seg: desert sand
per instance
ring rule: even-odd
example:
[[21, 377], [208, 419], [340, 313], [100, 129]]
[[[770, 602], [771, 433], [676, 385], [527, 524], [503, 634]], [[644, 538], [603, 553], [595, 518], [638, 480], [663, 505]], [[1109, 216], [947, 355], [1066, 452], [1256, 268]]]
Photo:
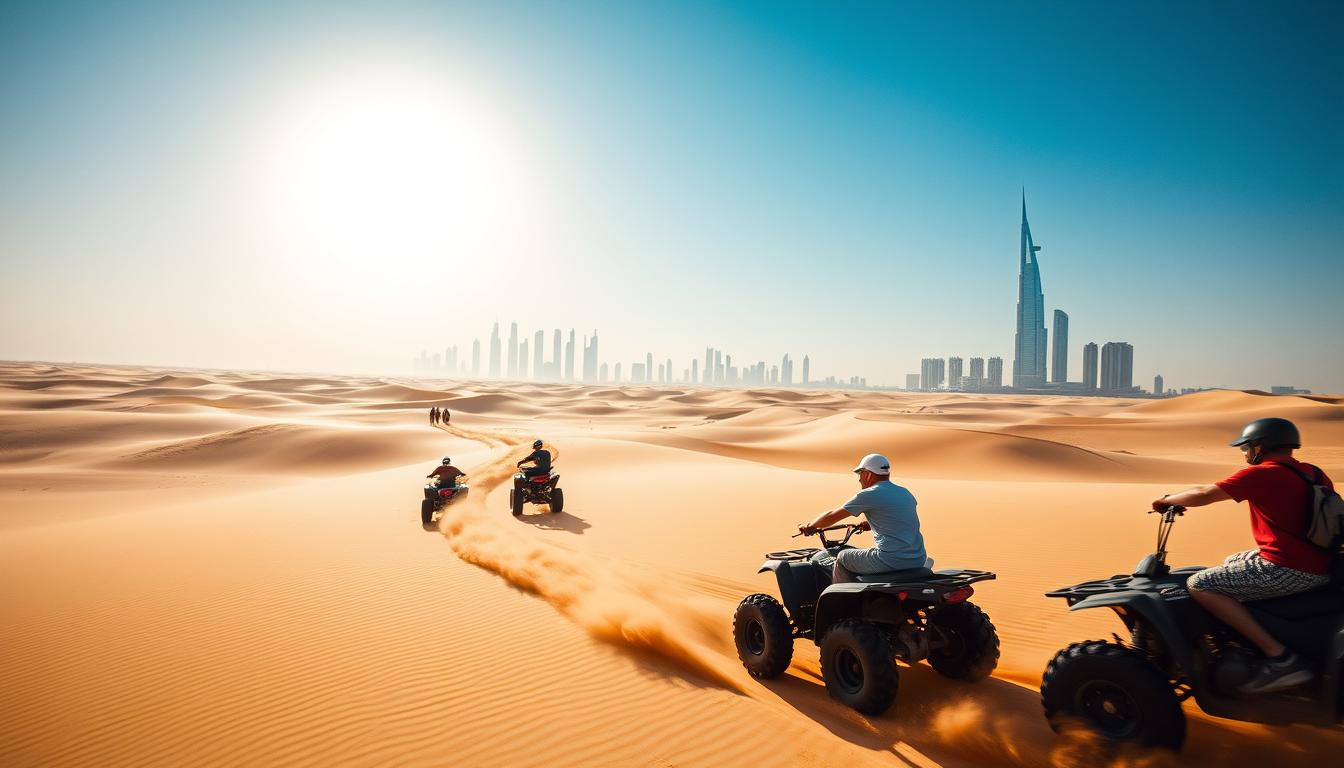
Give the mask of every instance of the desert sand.
[[[4, 650], [0, 657], [0, 765], [979, 766], [1088, 765], [1086, 744], [1055, 738], [1041, 715], [1036, 687], [1048, 658], [1066, 644], [1124, 629], [1112, 615], [1071, 614], [1042, 592], [1081, 580], [1125, 572], [1152, 547], [1154, 520], [1143, 511], [1155, 495], [1222, 478], [1238, 467], [1241, 456], [1225, 443], [1248, 419], [1274, 414], [1297, 421], [1308, 444], [1301, 456], [1344, 478], [1344, 398], [1208, 392], [1167, 400], [569, 385], [416, 380], [28, 363], [0, 363], [0, 580]], [[944, 680], [923, 665], [903, 669], [897, 706], [881, 717], [865, 718], [828, 699], [819, 677], [816, 648], [801, 641], [786, 677], [762, 684], [743, 672], [732, 649], [729, 617], [742, 595], [776, 588], [758, 569], [764, 552], [794, 546], [795, 525], [843, 501], [857, 488], [848, 468], [870, 450], [891, 455], [895, 479], [917, 494], [927, 545], [939, 564], [997, 571], [974, 595], [998, 626], [1003, 654], [995, 678], [973, 685]], [[1344, 750], [1341, 733], [1301, 727], [1270, 729], [1207, 718], [1187, 703], [1191, 734], [1183, 756], [1135, 755], [1129, 764], [1318, 766]], [[1171, 541], [1173, 564], [1210, 564], [1251, 545], [1245, 508], [1231, 502], [1194, 511], [1179, 523]], [[507, 510], [508, 475], [535, 436], [553, 446], [567, 499], [564, 514], [531, 507], [517, 520]], [[426, 531], [417, 519], [422, 478], [446, 453], [469, 474], [472, 490]], [[452, 424], [436, 429], [426, 418], [432, 404], [450, 409]]]

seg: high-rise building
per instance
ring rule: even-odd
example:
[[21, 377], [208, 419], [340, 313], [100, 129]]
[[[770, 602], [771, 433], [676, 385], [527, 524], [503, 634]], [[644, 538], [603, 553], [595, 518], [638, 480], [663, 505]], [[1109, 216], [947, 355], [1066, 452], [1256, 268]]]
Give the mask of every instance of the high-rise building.
[[1098, 346], [1095, 342], [1090, 342], [1083, 347], [1083, 382], [1086, 389], [1095, 391], [1098, 387]]
[[1068, 315], [1061, 310], [1055, 309], [1053, 315], [1053, 340], [1052, 357], [1050, 374], [1052, 383], [1064, 383], [1068, 381], [1067, 374], [1068, 352]]
[[929, 391], [942, 388], [945, 378], [945, 360], [941, 358], [926, 358], [921, 361], [921, 383], [922, 389]]
[[452, 345], [446, 350], [445, 357], [445, 367], [449, 376], [456, 376], [458, 367], [458, 350], [456, 345]]
[[699, 363], [698, 359], [693, 358], [690, 373], [690, 377], [688, 383], [693, 384], [698, 383], [699, 379], [699, 372], [698, 367]]
[[1024, 195], [1022, 209], [1019, 290], [1013, 369], [1013, 387], [1018, 388], [1040, 387], [1046, 380], [1046, 351], [1047, 333], [1044, 323], [1044, 303], [1037, 257], [1040, 247], [1034, 244], [1026, 214]]
[[585, 338], [584, 346], [583, 367], [583, 382], [592, 382], [597, 380], [598, 372], [598, 339], [596, 329], [590, 338]]
[[672, 383], [674, 378], [672, 362], [670, 358], [667, 358], [664, 364], [666, 375], [666, 383]]
[[906, 390], [913, 391], [920, 389], [920, 374], [906, 374]]
[[569, 381], [574, 381], [575, 359], [575, 330], [571, 329], [568, 340], [565, 347], [565, 359], [564, 380]]
[[[714, 350], [714, 383], [717, 385], [723, 385], [725, 382], [725, 377], [722, 350]], [[731, 357], [729, 357], [729, 364], [731, 364]]]
[[543, 330], [537, 330], [534, 336], [533, 347], [533, 378], [538, 379], [544, 379], [544, 345], [545, 335]]
[[970, 377], [974, 379], [983, 379], [985, 376], [985, 362], [984, 358], [978, 357], [972, 357], [969, 362]]
[[508, 378], [513, 379], [518, 377], [518, 330], [516, 322], [512, 322], [511, 327], [508, 345], [508, 353], [506, 370]]
[[605, 384], [608, 380], [608, 365], [605, 363], [601, 363], [599, 367], [598, 381]]
[[473, 377], [480, 377], [481, 348], [481, 344], [479, 339], [474, 339], [473, 343], [472, 362], [471, 373]]
[[548, 374], [548, 378], [555, 380], [560, 380], [562, 372], [562, 332], [558, 328], [553, 331], [553, 352], [552, 361], [547, 368]]
[[490, 343], [489, 374], [491, 378], [499, 378], [501, 371], [501, 341], [499, 331], [499, 324], [495, 321], [492, 331]]
[[630, 380], [632, 384], [640, 384], [647, 383], [646, 378], [646, 368], [644, 363], [632, 363]]
[[518, 362], [518, 371], [517, 375], [519, 379], [526, 379], [528, 376], [528, 341], [525, 337], [519, 344], [519, 350], [517, 358]]
[[1121, 392], [1133, 389], [1132, 378], [1133, 348], [1131, 344], [1124, 342], [1108, 342], [1101, 347], [1101, 378], [1100, 387], [1103, 391], [1114, 392]]
[[613, 381], [617, 383], [621, 383], [622, 377], [621, 363], [617, 362], [614, 366], [613, 377]]
[[808, 355], [805, 355], [803, 361], [801, 385], [806, 387], [810, 381], [810, 359]]
[[651, 352], [646, 352], [645, 367], [646, 374], [650, 383], [653, 381], [654, 371], [654, 367], [653, 358]]
[[1153, 394], [1156, 395], [1160, 395], [1164, 394], [1164, 378], [1159, 374], [1154, 377]]
[[713, 384], [713, 374], [715, 369], [714, 362], [714, 350], [707, 346], [706, 353], [705, 364], [701, 383], [708, 384]]
[[949, 388], [958, 389], [962, 387], [963, 369], [963, 358], [959, 357], [952, 357], [947, 360], [948, 382]]
[[1003, 361], [1001, 357], [992, 357], [987, 360], [988, 373], [987, 377], [990, 386], [994, 388], [1001, 388], [1003, 385]]

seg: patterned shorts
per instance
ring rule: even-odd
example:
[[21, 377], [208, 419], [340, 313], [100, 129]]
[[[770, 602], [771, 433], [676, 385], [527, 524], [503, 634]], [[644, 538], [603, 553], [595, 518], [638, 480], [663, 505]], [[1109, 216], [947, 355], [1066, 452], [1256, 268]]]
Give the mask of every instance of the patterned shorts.
[[1228, 556], [1223, 565], [1202, 570], [1190, 576], [1187, 583], [1187, 588], [1221, 593], [1242, 603], [1294, 594], [1325, 586], [1330, 582], [1329, 576], [1313, 574], [1269, 562], [1260, 556], [1258, 550], [1249, 550]]

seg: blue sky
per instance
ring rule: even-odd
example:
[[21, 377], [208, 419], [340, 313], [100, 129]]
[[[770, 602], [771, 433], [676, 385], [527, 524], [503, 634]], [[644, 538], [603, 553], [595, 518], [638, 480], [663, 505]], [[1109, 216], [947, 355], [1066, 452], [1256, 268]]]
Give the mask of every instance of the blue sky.
[[[534, 328], [599, 328], [609, 361], [671, 356], [679, 369], [712, 343], [747, 361], [810, 353], [815, 371], [899, 384], [923, 356], [1011, 356], [1021, 190], [1041, 253], [1046, 308], [1070, 312], [1073, 379], [1086, 341], [1130, 340], [1140, 384], [1160, 372], [1175, 386], [1288, 384], [1344, 392], [1344, 359], [1336, 354], [1344, 314], [1344, 11], [1338, 3], [911, 4], [901, 3], [44, 3], [0, 6], [0, 357], [398, 373], [419, 350], [486, 337], [494, 319]], [[408, 82], [448, 104], [444, 142], [495, 159], [455, 180], [435, 226], [398, 216], [429, 188], [405, 176], [359, 177], [339, 164], [295, 183], [301, 202], [334, 184], [360, 188], [313, 215], [330, 217], [330, 237], [297, 241], [293, 208], [269, 202], [273, 157], [305, 151], [306, 140], [274, 143], [364, 108], [367, 91], [325, 102], [308, 96], [370, 71], [374, 90]], [[425, 227], [426, 243], [406, 237], [387, 243], [346, 225], [359, 191], [391, 209], [370, 230]], [[398, 136], [367, 145], [376, 160]], [[366, 145], [336, 143], [338, 159]], [[413, 158], [442, 148], [401, 146]], [[444, 241], [438, 226], [472, 234]]]

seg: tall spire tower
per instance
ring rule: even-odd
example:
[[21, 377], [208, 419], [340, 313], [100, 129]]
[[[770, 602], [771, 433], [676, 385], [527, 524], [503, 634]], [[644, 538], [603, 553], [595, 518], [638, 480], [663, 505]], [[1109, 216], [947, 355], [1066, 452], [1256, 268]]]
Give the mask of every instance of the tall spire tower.
[[1016, 389], [1042, 386], [1046, 380], [1046, 365], [1047, 333], [1045, 325], [1045, 308], [1036, 253], [1042, 249], [1034, 244], [1028, 223], [1023, 190], [1022, 209], [1019, 290], [1013, 371], [1013, 385]]

